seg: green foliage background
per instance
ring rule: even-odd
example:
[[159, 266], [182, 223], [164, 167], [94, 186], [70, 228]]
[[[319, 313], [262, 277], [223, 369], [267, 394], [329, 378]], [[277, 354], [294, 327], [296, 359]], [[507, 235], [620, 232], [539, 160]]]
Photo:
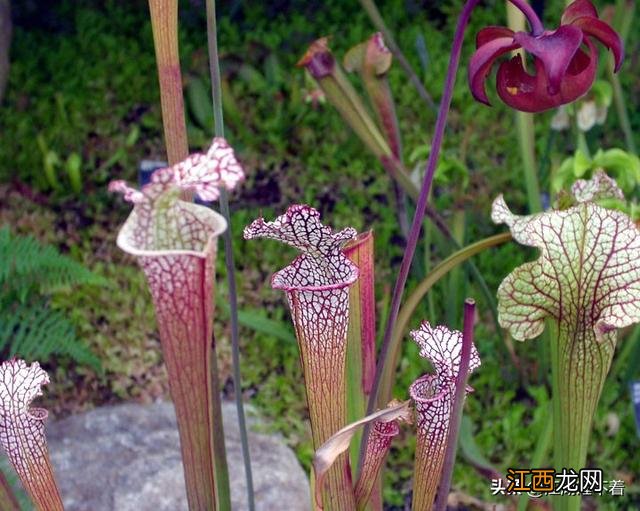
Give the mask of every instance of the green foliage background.
[[[166, 382], [144, 279], [134, 264], [115, 249], [115, 234], [129, 208], [106, 193], [106, 184], [115, 177], [135, 181], [137, 164], [143, 158], [162, 159], [164, 154], [154, 54], [146, 1], [65, 1], [44, 5], [28, 1], [15, 6], [16, 23], [10, 81], [0, 116], [0, 180], [8, 190], [0, 208], [0, 221], [16, 233], [35, 233], [107, 280], [105, 286], [83, 288], [53, 298], [54, 307], [72, 321], [79, 335], [100, 358], [103, 374], [54, 357], [47, 366], [52, 373], [51, 407], [61, 414], [102, 403], [130, 399], [149, 400], [166, 393]], [[242, 335], [244, 394], [270, 421], [264, 428], [281, 432], [307, 467], [312, 455], [296, 344], [290, 341], [291, 329], [283, 295], [269, 288], [270, 274], [285, 265], [295, 253], [267, 241], [244, 242], [241, 238], [242, 227], [261, 214], [270, 219], [292, 203], [309, 203], [320, 210], [326, 224], [375, 230], [378, 312], [384, 312], [402, 252], [389, 179], [329, 105], [314, 109], [303, 100], [309, 85], [295, 63], [312, 39], [327, 34], [338, 57], [374, 30], [356, 0], [249, 2], [235, 1], [220, 4], [219, 41], [222, 58], [227, 136], [246, 167], [249, 178], [232, 202], [241, 307], [245, 312]], [[502, 191], [516, 210], [526, 211], [526, 197], [512, 114], [495, 99], [491, 109], [472, 101], [462, 70], [456, 84], [444, 154], [469, 168], [469, 186], [462, 190], [455, 180], [435, 182], [434, 201], [448, 221], [461, 210], [466, 216], [465, 240], [474, 241], [500, 230], [489, 222], [490, 201]], [[457, 290], [478, 299], [481, 321], [477, 336], [483, 366], [471, 382], [477, 391], [466, 401], [475, 440], [486, 457], [500, 469], [528, 466], [546, 418], [540, 408], [549, 400], [537, 362], [536, 341], [515, 345], [530, 383], [525, 386], [506, 353], [502, 332], [495, 332], [487, 305], [473, 285]], [[627, 391], [626, 374], [638, 376], [637, 361], [620, 361], [606, 386], [596, 421], [589, 463], [602, 468], [607, 478], [630, 477], [626, 497], [598, 499], [602, 509], [631, 509], [640, 502], [638, 447]], [[384, 18], [437, 102], [444, 79], [454, 22], [463, 1], [423, 2], [408, 0], [378, 2]], [[203, 149], [212, 135], [203, 1], [180, 2], [180, 45], [192, 150]], [[406, 157], [430, 139], [436, 115], [422, 103], [406, 77], [395, 65], [389, 75], [397, 104]], [[402, 509], [410, 487], [413, 436], [407, 428], [392, 450], [385, 494], [390, 509]], [[512, 269], [534, 254], [510, 243], [474, 258], [493, 292]], [[621, 77], [635, 134], [640, 133], [638, 51], [640, 27], [636, 16]], [[558, 165], [575, 150], [571, 134], [560, 133], [549, 141], [550, 112], [536, 116], [536, 152], [542, 156], [550, 145], [550, 165]], [[434, 317], [425, 300], [411, 326], [416, 327], [423, 318], [459, 327], [460, 313], [444, 310], [449, 290], [445, 281], [433, 290]], [[504, 2], [488, 0], [475, 12], [463, 51], [463, 67], [473, 50], [473, 34], [484, 25], [504, 22]], [[405, 398], [409, 384], [426, 369], [413, 343], [405, 342], [395, 395]], [[461, 460], [454, 473], [454, 488], [499, 503], [489, 492], [489, 484]], [[220, 306], [216, 326], [223, 386], [231, 393], [227, 314]], [[622, 147], [623, 139], [612, 111], [605, 126], [587, 133], [592, 147]], [[429, 258], [433, 264], [449, 254], [444, 243], [435, 234]], [[421, 249], [407, 291], [424, 276], [425, 249]], [[547, 1], [546, 18], [553, 27], [565, 2]], [[225, 298], [224, 268], [219, 267], [219, 304]], [[14, 213], [27, 203], [30, 213], [27, 220]], [[619, 428], [612, 433], [610, 413], [619, 419]], [[416, 49], [422, 37], [427, 53]], [[543, 175], [542, 189], [550, 187]]]

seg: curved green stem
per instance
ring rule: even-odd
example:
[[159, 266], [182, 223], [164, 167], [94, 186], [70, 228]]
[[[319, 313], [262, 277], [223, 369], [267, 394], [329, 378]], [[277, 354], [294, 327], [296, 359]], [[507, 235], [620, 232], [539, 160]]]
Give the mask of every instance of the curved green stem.
[[[223, 235], [225, 250], [225, 258], [229, 295], [234, 390], [237, 412], [247, 487], [248, 506], [250, 511], [255, 510], [255, 502], [252, 473], [248, 440], [242, 393], [241, 379], [237, 296], [234, 259], [231, 232], [231, 222], [227, 189], [221, 186], [219, 199], [221, 212], [227, 222], [228, 226]], [[215, 131], [216, 136], [224, 137], [224, 128], [222, 104], [222, 94], [217, 44], [217, 34], [215, 4], [215, 0], [206, 0], [207, 18], [207, 30], [214, 115]], [[228, 491], [228, 476], [227, 478], [226, 493], [228, 508], [221, 505], [221, 509], [230, 509], [230, 495]], [[226, 470], [226, 459], [220, 461]], [[222, 495], [220, 489], [218, 494]]]
[[406, 300], [399, 314], [391, 339], [389, 350], [389, 359], [381, 378], [380, 393], [380, 402], [386, 402], [391, 399], [391, 395], [395, 372], [399, 358], [401, 341], [415, 310], [432, 287], [449, 272], [475, 255], [487, 249], [507, 242], [512, 239], [511, 234], [507, 232], [492, 236], [467, 246], [456, 252], [433, 268], [429, 275], [421, 282]]

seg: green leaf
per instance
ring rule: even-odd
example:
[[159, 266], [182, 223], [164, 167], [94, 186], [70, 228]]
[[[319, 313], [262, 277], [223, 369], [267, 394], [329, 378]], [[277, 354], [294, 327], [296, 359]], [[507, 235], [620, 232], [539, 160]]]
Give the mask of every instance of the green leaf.
[[640, 181], [640, 159], [635, 155], [618, 148], [614, 148], [606, 151], [599, 150], [594, 156], [592, 165], [596, 168], [601, 168], [614, 174], [621, 188], [626, 192], [631, 192]]
[[81, 169], [82, 162], [81, 158], [79, 154], [74, 152], [69, 155], [66, 162], [65, 167], [68, 176], [72, 191], [77, 194], [81, 192], [82, 188], [82, 184]]
[[73, 324], [62, 313], [50, 309], [43, 300], [11, 307], [0, 308], [0, 350], [9, 352], [9, 356], [17, 356], [33, 361], [41, 361], [48, 360], [53, 354], [67, 356], [80, 364], [89, 366], [99, 372], [101, 368], [100, 361], [82, 341], [77, 338]]
[[[259, 333], [274, 337], [282, 341], [295, 345], [296, 341], [295, 336], [287, 323], [273, 320], [268, 318], [259, 309], [244, 309], [238, 311], [238, 319], [240, 324]], [[229, 305], [223, 300], [218, 300], [219, 307], [227, 313], [229, 313]]]
[[581, 177], [591, 168], [592, 164], [591, 159], [584, 153], [581, 150], [577, 150], [574, 157], [573, 162], [573, 169], [575, 177]]
[[609, 107], [611, 104], [613, 96], [613, 89], [610, 82], [606, 80], [596, 80], [592, 86], [590, 92], [593, 96], [598, 106]]
[[189, 80], [186, 90], [186, 93], [188, 106], [193, 118], [200, 128], [205, 129], [209, 134], [213, 133], [214, 119], [213, 108], [211, 100], [211, 93], [200, 78], [193, 78]]
[[0, 231], [0, 260], [4, 264], [0, 264], [0, 285], [4, 285], [3, 295], [14, 292], [30, 293], [33, 289], [44, 293], [79, 284], [103, 284], [104, 280], [70, 258], [62, 255], [53, 247], [40, 245], [35, 239], [29, 236], [15, 236], [11, 234], [8, 227], [2, 227]]
[[490, 462], [481, 451], [474, 438], [472, 430], [472, 423], [468, 416], [464, 415], [461, 422], [459, 437], [459, 443], [462, 454], [469, 463], [481, 473], [492, 478], [499, 474], [498, 470]]

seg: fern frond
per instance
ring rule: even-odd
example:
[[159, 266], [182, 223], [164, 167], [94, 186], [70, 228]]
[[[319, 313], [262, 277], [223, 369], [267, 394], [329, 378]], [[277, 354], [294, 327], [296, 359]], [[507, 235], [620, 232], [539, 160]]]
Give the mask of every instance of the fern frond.
[[60, 355], [67, 356], [80, 364], [90, 366], [100, 372], [100, 363], [98, 358], [77, 338], [73, 324], [63, 315], [57, 311], [49, 309], [45, 301], [41, 300], [33, 303], [15, 304], [13, 306], [0, 308], [0, 351], [10, 356], [18, 356], [30, 361], [45, 361], [53, 355]]
[[79, 284], [102, 284], [104, 280], [90, 271], [74, 260], [61, 254], [53, 246], [41, 246], [32, 236], [15, 236], [10, 233], [9, 228], [6, 226], [0, 229], [0, 286], [4, 286], [6, 290], [17, 292], [23, 295], [30, 290], [34, 290], [44, 293], [49, 293], [58, 289]]

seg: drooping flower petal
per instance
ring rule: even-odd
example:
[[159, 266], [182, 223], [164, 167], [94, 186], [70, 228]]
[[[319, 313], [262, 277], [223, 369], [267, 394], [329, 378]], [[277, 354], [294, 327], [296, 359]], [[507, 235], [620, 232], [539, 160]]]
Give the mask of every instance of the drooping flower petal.
[[574, 183], [571, 190], [572, 194], [578, 203], [593, 202], [602, 199], [610, 198], [624, 200], [624, 194], [617, 184], [615, 180], [610, 177], [603, 171], [599, 169], [590, 180], [579, 180]]
[[[347, 330], [349, 320], [349, 287], [358, 277], [358, 269], [342, 252], [343, 244], [357, 234], [351, 227], [335, 233], [328, 227], [321, 224], [318, 211], [306, 205], [294, 205], [273, 222], [265, 222], [261, 217], [245, 228], [244, 235], [245, 239], [264, 237], [277, 240], [298, 248], [302, 253], [290, 265], [274, 274], [272, 278], [272, 287], [286, 291], [298, 342], [300, 347], [314, 445], [316, 449], [346, 424], [345, 373]], [[348, 457], [345, 453], [327, 475], [327, 490], [324, 495], [325, 503], [333, 509], [352, 509], [354, 500]]]
[[589, 0], [576, 0], [566, 7], [561, 18], [561, 24], [564, 25], [573, 23], [576, 19], [584, 16], [596, 18], [598, 17], [597, 10]]
[[521, 57], [518, 55], [500, 65], [496, 79], [498, 94], [507, 105], [525, 112], [539, 112], [571, 102], [585, 94], [589, 89], [594, 81], [597, 68], [597, 54], [593, 45], [589, 40], [584, 40], [590, 51], [589, 55], [580, 48], [576, 53], [561, 83], [559, 92], [551, 96], [548, 91], [548, 81], [543, 63], [539, 59], [535, 59], [536, 75], [530, 75], [523, 67]]
[[[471, 59], [468, 69], [468, 74], [471, 91], [475, 99], [488, 105], [490, 104], [485, 88], [485, 81], [491, 69], [497, 58], [510, 51], [517, 49], [519, 45], [515, 43], [512, 36], [506, 37], [496, 37], [482, 44], [474, 54]], [[497, 27], [491, 27], [493, 30]]]
[[508, 38], [513, 39], [515, 32], [511, 29], [507, 27], [499, 26], [489, 26], [483, 28], [477, 33], [476, 38], [476, 48], [479, 48], [484, 45], [498, 38]]
[[[410, 388], [410, 395], [415, 404], [417, 427], [417, 439], [414, 472], [413, 510], [431, 510], [439, 483], [446, 450], [456, 381], [461, 361], [462, 333], [458, 331], [453, 331], [443, 326], [432, 327], [428, 322], [423, 322], [419, 330], [409, 333], [420, 348], [420, 355], [430, 360], [434, 367], [436, 373], [425, 375], [414, 382]], [[476, 347], [472, 345], [468, 372], [470, 373], [481, 365]], [[467, 391], [473, 390], [467, 386]]]
[[619, 71], [624, 59], [624, 49], [622, 41], [619, 35], [605, 22], [596, 18], [588, 17], [582, 17], [574, 21], [572, 25], [582, 30], [585, 35], [594, 37], [610, 50], [614, 56], [615, 72]]
[[559, 92], [561, 83], [571, 63], [583, 40], [583, 35], [580, 29], [571, 25], [564, 25], [552, 32], [536, 37], [524, 32], [519, 32], [514, 35], [514, 40], [543, 63], [547, 79], [548, 93], [553, 96]]
[[[498, 71], [497, 88], [501, 99], [509, 106], [525, 112], [539, 112], [571, 102], [586, 93], [593, 84], [598, 61], [598, 55], [592, 39], [597, 39], [613, 52], [617, 71], [623, 60], [623, 45], [620, 37], [610, 26], [597, 17], [597, 11], [588, 0], [578, 0], [565, 9], [560, 28], [552, 31], [520, 32], [515, 33], [505, 27], [487, 27], [479, 32], [476, 41], [477, 49], [471, 60], [469, 71], [469, 82], [472, 93], [477, 100], [488, 104], [484, 86], [484, 82], [495, 60], [506, 51], [510, 44], [514, 45], [513, 49], [520, 47], [534, 58], [535, 75], [528, 74], [519, 55], [501, 64]], [[588, 52], [583, 49], [582, 45], [587, 45]]]
[[[370, 450], [368, 445], [367, 451], [369, 455], [369, 468], [377, 467], [376, 474], [380, 467], [378, 463], [386, 454], [388, 447], [386, 440], [391, 440], [394, 431], [398, 428], [397, 421], [410, 421], [409, 400], [401, 403], [392, 403], [386, 408], [342, 428], [334, 434], [316, 450], [313, 462], [314, 472], [316, 480], [316, 504], [322, 508], [322, 501], [320, 497], [323, 487], [325, 476], [338, 457], [347, 450], [352, 439], [358, 430], [368, 424], [373, 423], [374, 436], [377, 427], [379, 435], [375, 437]], [[362, 471], [367, 464], [366, 453]]]
[[213, 387], [211, 376], [214, 267], [218, 236], [228, 227], [223, 217], [207, 207], [180, 200], [181, 190], [194, 191], [205, 200], [217, 197], [219, 187], [233, 188], [242, 178], [243, 174], [230, 148], [223, 139], [215, 139], [208, 154], [193, 155], [176, 165], [155, 171], [149, 184], [137, 193], [118, 182], [111, 184], [110, 189], [122, 192], [134, 202], [134, 208], [118, 235], [117, 242], [121, 249], [136, 257], [147, 278], [154, 304], [164, 358], [168, 370], [170, 391], [176, 408], [189, 505], [195, 509], [215, 509], [214, 452], [212, 425], [210, 418]]
[[0, 364], [0, 442], [5, 450], [9, 459], [38, 510], [53, 511], [61, 511], [63, 507], [53, 474], [46, 443], [44, 424], [48, 414], [46, 410], [41, 408], [29, 408], [33, 399], [42, 394], [41, 386], [50, 382], [47, 374], [36, 361], [29, 366], [22, 360], [13, 359]]

